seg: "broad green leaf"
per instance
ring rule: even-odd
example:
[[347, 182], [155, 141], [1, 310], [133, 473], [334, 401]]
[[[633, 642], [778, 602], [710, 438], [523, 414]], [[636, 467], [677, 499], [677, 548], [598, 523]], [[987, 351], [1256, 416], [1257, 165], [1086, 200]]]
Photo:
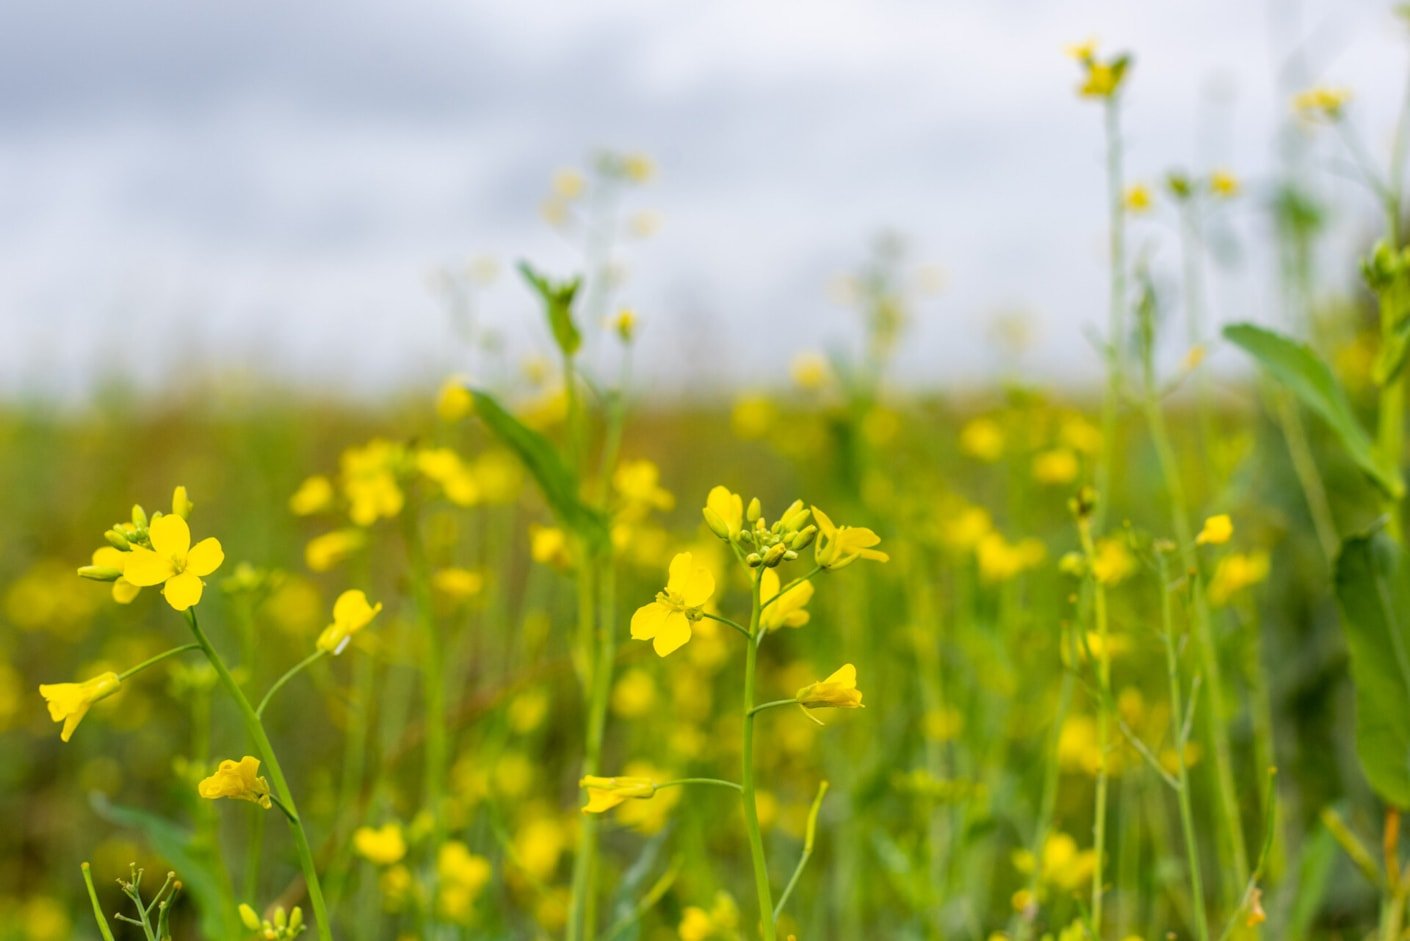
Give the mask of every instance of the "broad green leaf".
[[1360, 763], [1373, 788], [1387, 803], [1400, 808], [1410, 807], [1410, 570], [1404, 550], [1382, 532], [1350, 538], [1344, 542], [1335, 569], [1336, 592], [1345, 624], [1356, 703], [1356, 747]]
[[1268, 329], [1250, 324], [1236, 324], [1224, 328], [1223, 336], [1252, 356], [1307, 407], [1322, 417], [1332, 429], [1352, 460], [1387, 494], [1398, 498], [1405, 493], [1398, 467], [1384, 461], [1357, 417], [1342, 387], [1324, 361], [1306, 345]]
[[537, 272], [526, 262], [520, 262], [519, 269], [526, 281], [536, 290], [544, 304], [545, 310], [554, 339], [563, 354], [569, 357], [573, 356], [581, 346], [581, 336], [572, 317], [572, 305], [582, 280], [578, 278], [555, 284]]
[[551, 508], [563, 526], [597, 547], [605, 545], [608, 538], [608, 529], [603, 515], [580, 501], [577, 477], [564, 465], [552, 444], [540, 434], [524, 425], [500, 405], [494, 397], [483, 391], [471, 390], [474, 400], [474, 412], [498, 439], [511, 449], [535, 478]]
[[243, 936], [236, 915], [237, 904], [214, 856], [217, 851], [193, 832], [164, 818], [143, 810], [111, 803], [103, 795], [96, 795], [91, 799], [95, 812], [110, 823], [138, 831], [145, 835], [152, 848], [177, 874], [187, 892], [194, 900], [198, 910], [202, 936], [209, 938], [233, 938]]

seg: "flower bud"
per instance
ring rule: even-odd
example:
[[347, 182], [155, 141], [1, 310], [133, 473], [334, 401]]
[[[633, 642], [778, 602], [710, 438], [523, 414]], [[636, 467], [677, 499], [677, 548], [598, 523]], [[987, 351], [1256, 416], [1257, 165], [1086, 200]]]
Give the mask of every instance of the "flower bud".
[[134, 504], [131, 515], [132, 524], [139, 529], [145, 529], [148, 524], [148, 516], [139, 504]]
[[757, 523], [762, 517], [762, 509], [761, 504], [758, 498], [754, 496], [749, 503], [747, 508], [746, 517], [750, 523]]
[[252, 931], [258, 931], [261, 927], [261, 923], [257, 914], [249, 904], [241, 903], [238, 909], [241, 920], [245, 927]]
[[775, 567], [782, 561], [787, 548], [783, 543], [775, 543], [766, 550], [762, 557], [762, 564], [766, 567]]
[[172, 512], [183, 519], [189, 519], [190, 513], [194, 509], [194, 505], [189, 498], [186, 487], [184, 485], [175, 487], [172, 500]]
[[127, 538], [122, 532], [115, 528], [107, 530], [103, 535], [109, 544], [120, 550], [126, 551], [130, 549], [130, 544]]
[[818, 530], [815, 525], [810, 524], [796, 533], [790, 541], [789, 547], [794, 550], [801, 550], [812, 544], [817, 534]]
[[747, 555], [745, 560], [747, 565], [752, 568], [756, 568], [760, 566], [762, 562], [762, 558], [758, 552], [752, 552]]
[[702, 510], [702, 514], [707, 525], [714, 534], [719, 538], [728, 542], [731, 538], [727, 524], [719, 514], [707, 506]]
[[87, 565], [78, 568], [77, 573], [80, 577], [91, 580], [103, 582], [114, 582], [123, 575], [122, 570], [105, 566]]

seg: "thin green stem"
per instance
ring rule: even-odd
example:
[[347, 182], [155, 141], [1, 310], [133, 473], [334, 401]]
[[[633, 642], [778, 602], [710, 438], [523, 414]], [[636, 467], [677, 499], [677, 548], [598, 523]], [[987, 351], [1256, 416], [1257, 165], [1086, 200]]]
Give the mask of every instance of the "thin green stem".
[[745, 821], [750, 847], [763, 941], [776, 941], [777, 935], [767, 864], [758, 817], [755, 789], [755, 776], [753, 746], [755, 718], [753, 714], [756, 670], [759, 644], [762, 636], [760, 630], [760, 585], [762, 568], [754, 574], [752, 581], [752, 598], [750, 628], [751, 640], [747, 647], [743, 697], [744, 701], [742, 756], [742, 801]]
[[701, 614], [704, 618], [719, 622], [729, 626], [747, 638], [752, 638], [748, 628], [729, 618], [701, 611]]
[[410, 581], [417, 618], [425, 646], [424, 655], [426, 745], [424, 759], [424, 787], [426, 807], [430, 814], [432, 826], [431, 859], [435, 858], [445, 841], [444, 792], [448, 771], [449, 736], [446, 715], [446, 684], [443, 641], [433, 606], [429, 564], [421, 538], [417, 508], [408, 504], [403, 513], [404, 536], [408, 555]]
[[119, 674], [119, 680], [123, 682], [146, 669], [170, 657], [189, 651], [201, 649], [200, 645], [194, 643], [176, 647], [154, 656]]
[[194, 608], [189, 608], [185, 613], [189, 627], [238, 709], [268, 771], [276, 794], [290, 819], [290, 826], [314, 915], [315, 925], [320, 941], [332, 941], [331, 920], [326, 905], [310, 845], [294, 799], [277, 756], [260, 719], [226, 665], [199, 625]]
[[761, 605], [761, 610], [767, 607], [784, 596], [789, 591], [801, 584], [812, 579], [824, 570], [822, 566], [817, 566], [804, 575], [791, 580], [786, 584], [774, 595], [768, 599], [763, 601]]
[[[1104, 865], [1109, 778], [1109, 760], [1111, 748], [1111, 671], [1107, 608], [1105, 588], [1094, 572], [1090, 577], [1093, 591], [1093, 609], [1099, 645], [1098, 658], [1098, 676], [1100, 699], [1097, 720], [1097, 745], [1099, 756], [1094, 813], [1094, 862], [1091, 891], [1091, 920], [1096, 937], [1100, 937], [1104, 898]], [[1078, 521], [1079, 537], [1089, 568], [1095, 564], [1097, 558], [1089, 518], [1083, 518]]]
[[81, 868], [85, 885], [92, 907], [97, 924], [104, 941], [114, 941], [114, 936], [102, 910], [92, 878], [90, 864], [86, 861], [81, 864]]
[[256, 715], [262, 718], [263, 713], [273, 697], [285, 684], [303, 670], [326, 655], [326, 650], [318, 649], [291, 668], [272, 685], [260, 702], [256, 709]]
[[810, 808], [805, 833], [804, 845], [799, 860], [774, 909], [773, 913], [775, 920], [779, 917], [798, 882], [814, 850], [817, 821], [823, 800], [829, 788], [829, 782], [825, 780], [820, 783], [818, 791]]
[[690, 777], [677, 779], [654, 785], [656, 790], [677, 786], [692, 785], [708, 785], [724, 787], [738, 791], [742, 791], [742, 786], [737, 783], [723, 779], [704, 777]]
[[768, 709], [781, 707], [798, 705], [799, 704], [796, 698], [775, 700], [753, 706], [748, 712], [751, 716]]

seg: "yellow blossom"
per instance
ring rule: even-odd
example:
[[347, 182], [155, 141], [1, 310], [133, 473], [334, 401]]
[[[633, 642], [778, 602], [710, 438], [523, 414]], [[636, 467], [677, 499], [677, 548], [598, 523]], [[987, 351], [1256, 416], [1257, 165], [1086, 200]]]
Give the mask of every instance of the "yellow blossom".
[[1093, 55], [1082, 61], [1086, 71], [1084, 81], [1078, 88], [1079, 96], [1092, 98], [1113, 98], [1119, 91], [1130, 63], [1129, 57], [1123, 55], [1105, 62], [1097, 60]]
[[327, 572], [365, 546], [367, 536], [361, 529], [348, 528], [329, 532], [311, 539], [305, 547], [305, 560], [308, 567], [315, 572]]
[[122, 576], [135, 586], [146, 587], [164, 584], [163, 595], [175, 610], [183, 612], [200, 601], [204, 585], [200, 578], [212, 574], [221, 564], [224, 557], [219, 540], [209, 537], [192, 546], [190, 531], [185, 519], [172, 513], [152, 520], [147, 530], [152, 548], [132, 545]]
[[451, 841], [441, 846], [437, 858], [437, 873], [439, 885], [438, 909], [443, 916], [463, 924], [469, 921], [475, 900], [492, 875], [491, 863], [483, 857], [473, 854], [463, 842]]
[[451, 448], [429, 448], [418, 451], [415, 458], [416, 466], [420, 473], [440, 486], [447, 499], [458, 506], [469, 507], [479, 502], [480, 492], [478, 485], [469, 469]]
[[1221, 198], [1229, 199], [1238, 195], [1242, 185], [1234, 174], [1226, 170], [1217, 170], [1210, 174], [1209, 183], [1211, 192]]
[[659, 656], [665, 657], [689, 641], [691, 636], [691, 623], [700, 619], [702, 607], [714, 593], [715, 581], [707, 567], [695, 564], [691, 552], [677, 554], [671, 561], [666, 589], [656, 595], [656, 600], [637, 609], [631, 620], [630, 631], [632, 638], [640, 640], [652, 640], [654, 649]]
[[778, 412], [774, 403], [764, 395], [746, 395], [736, 401], [731, 412], [731, 428], [738, 437], [746, 439], [761, 439], [767, 436], [777, 420]]
[[563, 569], [570, 567], [572, 563], [567, 534], [560, 528], [531, 524], [529, 528], [530, 544], [530, 554], [534, 561]]
[[1032, 472], [1034, 479], [1040, 483], [1051, 485], [1069, 484], [1075, 479], [1079, 471], [1079, 464], [1076, 454], [1067, 448], [1057, 448], [1038, 454], [1032, 461]]
[[198, 793], [203, 798], [213, 800], [223, 798], [246, 800], [257, 804], [266, 810], [273, 807], [268, 784], [264, 777], [258, 775], [260, 761], [252, 756], [245, 756], [239, 761], [228, 759], [221, 761], [216, 772], [199, 782]]
[[552, 876], [568, 843], [568, 836], [562, 823], [553, 817], [539, 816], [522, 825], [514, 836], [515, 857], [518, 863], [535, 878], [541, 881]]
[[449, 599], [462, 600], [478, 594], [483, 590], [484, 576], [481, 572], [461, 567], [447, 567], [436, 570], [432, 576], [432, 586], [434, 590]]
[[333, 622], [324, 629], [317, 641], [317, 649], [336, 655], [343, 651], [353, 635], [371, 622], [382, 609], [382, 604], [370, 605], [364, 592], [356, 589], [349, 589], [338, 596], [333, 607]]
[[571, 168], [564, 168], [555, 172], [552, 179], [552, 188], [555, 194], [562, 199], [571, 200], [576, 199], [581, 196], [586, 186], [586, 180], [580, 172]]
[[889, 561], [889, 555], [872, 547], [880, 543], [880, 537], [867, 527], [836, 526], [820, 508], [813, 506], [810, 510], [819, 530], [815, 541], [815, 559], [818, 566], [830, 570], [839, 569], [859, 559], [867, 559], [883, 562]]
[[828, 378], [828, 367], [826, 359], [818, 353], [799, 353], [794, 358], [790, 366], [790, 375], [794, 382], [802, 389], [812, 391], [819, 389], [825, 384]]
[[116, 673], [106, 672], [79, 683], [44, 684], [39, 686], [39, 692], [47, 702], [50, 717], [56, 722], [63, 722], [61, 740], [68, 743], [73, 733], [94, 703], [118, 691], [121, 681]]
[[582, 809], [582, 813], [602, 813], [619, 805], [628, 799], [648, 799], [655, 795], [656, 787], [650, 779], [639, 777], [605, 777], [588, 775], [580, 779], [579, 786], [588, 792], [588, 802]]
[[682, 919], [678, 926], [679, 941], [711, 941], [737, 938], [740, 918], [738, 907], [730, 895], [722, 891], [717, 893], [711, 908], [707, 910], [699, 906], [687, 906], [682, 913]]
[[141, 589], [122, 575], [125, 570], [129, 554], [111, 546], [103, 546], [93, 552], [92, 559], [92, 567], [99, 569], [121, 573], [113, 580], [111, 592], [113, 600], [120, 604], [130, 604], [138, 595]]
[[762, 608], [760, 615], [760, 626], [766, 631], [775, 631], [783, 627], [797, 628], [806, 625], [811, 617], [806, 608], [814, 593], [815, 588], [811, 581], [804, 581], [790, 588], [778, 597], [781, 585], [776, 569], [769, 568], [762, 571], [760, 585], [760, 603], [768, 606]]
[[405, 458], [401, 446], [382, 439], [374, 439], [363, 446], [346, 449], [340, 457], [340, 479], [342, 488], [349, 505], [349, 517], [358, 526], [370, 526], [380, 518], [392, 518], [400, 513], [404, 505], [404, 495], [397, 481], [396, 471]]
[[468, 385], [468, 380], [462, 376], [453, 376], [444, 383], [438, 392], [435, 404], [436, 415], [443, 421], [449, 423], [455, 422], [470, 414], [474, 408], [474, 397]]
[[1137, 563], [1123, 539], [1116, 537], [1107, 537], [1097, 542], [1095, 558], [1092, 562], [1092, 573], [1097, 580], [1104, 585], [1111, 586], [1117, 584], [1137, 571]]
[[621, 161], [621, 169], [626, 178], [636, 184], [644, 184], [650, 181], [655, 173], [655, 164], [650, 156], [640, 153], [626, 154]]
[[1227, 603], [1234, 594], [1266, 579], [1270, 570], [1270, 561], [1267, 552], [1256, 552], [1247, 554], [1233, 553], [1221, 559], [1209, 583], [1208, 596], [1211, 603], [1218, 605]]
[[298, 516], [306, 516], [327, 511], [333, 506], [335, 493], [331, 480], [323, 475], [314, 475], [305, 479], [288, 501], [289, 511]]
[[1126, 189], [1123, 198], [1123, 203], [1127, 211], [1133, 213], [1143, 213], [1152, 209], [1153, 201], [1151, 190], [1143, 184], [1133, 184]]
[[1196, 543], [1200, 545], [1218, 545], [1226, 543], [1231, 538], [1234, 529], [1231, 518], [1227, 513], [1208, 517], [1204, 523], [1202, 529], [1196, 538]]
[[857, 675], [855, 665], [848, 663], [841, 667], [824, 680], [810, 684], [799, 689], [795, 697], [799, 704], [806, 708], [843, 708], [848, 709], [863, 708], [862, 701], [863, 695], [857, 688]]
[[640, 718], [650, 714], [657, 704], [657, 693], [656, 684], [650, 673], [640, 668], [635, 668], [624, 671], [613, 688], [611, 699], [612, 713], [624, 718]]
[[961, 429], [959, 437], [960, 449], [968, 455], [989, 463], [997, 462], [1002, 456], [1005, 448], [1005, 437], [1002, 429], [996, 421], [990, 418], [975, 418], [966, 423]]
[[1341, 117], [1345, 107], [1351, 96], [1351, 92], [1347, 89], [1318, 86], [1303, 91], [1294, 96], [1293, 103], [1295, 110], [1305, 118], [1320, 118], [1333, 121]]
[[744, 519], [744, 508], [742, 497], [720, 484], [710, 490], [702, 514], [708, 526], [719, 538], [731, 541], [737, 539], [743, 527]]
[[628, 308], [622, 308], [615, 316], [612, 321], [612, 328], [616, 333], [621, 341], [629, 344], [635, 336], [637, 321], [634, 311]]
[[656, 464], [648, 460], [623, 461], [613, 475], [612, 481], [614, 489], [629, 506], [636, 506], [665, 511], [674, 507], [674, 496], [659, 485], [660, 472]]
[[399, 862], [405, 855], [407, 849], [401, 826], [393, 821], [378, 828], [363, 826], [354, 831], [353, 838], [354, 847], [359, 855], [379, 866], [388, 866]]

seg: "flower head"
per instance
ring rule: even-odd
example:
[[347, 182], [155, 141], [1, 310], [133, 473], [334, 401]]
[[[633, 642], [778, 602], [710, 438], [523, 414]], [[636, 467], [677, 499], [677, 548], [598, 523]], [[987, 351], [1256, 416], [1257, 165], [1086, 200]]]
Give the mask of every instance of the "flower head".
[[730, 542], [737, 539], [744, 525], [744, 508], [742, 497], [719, 484], [710, 490], [707, 496], [707, 502], [702, 514], [708, 526], [720, 538]]
[[665, 511], [671, 509], [675, 503], [674, 496], [659, 485], [660, 475], [657, 465], [649, 460], [624, 461], [614, 473], [612, 480], [613, 489], [621, 496], [628, 510], [638, 510], [653, 509]]
[[810, 613], [805, 609], [814, 594], [814, 585], [808, 580], [791, 587], [775, 600], [781, 588], [780, 579], [775, 569], [767, 568], [762, 571], [760, 585], [760, 602], [767, 605], [760, 612], [760, 626], [766, 631], [774, 631], [784, 627], [799, 628], [810, 622]]
[[333, 609], [333, 622], [324, 629], [317, 641], [317, 649], [336, 655], [343, 651], [353, 635], [372, 621], [382, 609], [382, 604], [370, 605], [363, 590], [352, 589], [343, 592], [336, 600]]
[[588, 792], [589, 802], [581, 809], [585, 813], [601, 813], [614, 808], [628, 799], [648, 799], [655, 795], [656, 787], [650, 779], [638, 777], [604, 777], [588, 775], [580, 779], [579, 786]]
[[1294, 109], [1304, 118], [1334, 121], [1341, 117], [1347, 103], [1351, 97], [1351, 93], [1348, 89], [1317, 86], [1298, 93], [1293, 100]]
[[807, 685], [798, 691], [795, 698], [804, 708], [863, 708], [862, 703], [863, 694], [857, 689], [857, 676], [855, 666], [849, 663], [844, 665], [824, 680]]
[[1138, 214], [1148, 212], [1153, 206], [1153, 197], [1150, 188], [1143, 184], [1133, 184], [1125, 190], [1123, 201], [1126, 210], [1131, 213]]
[[80, 683], [46, 684], [39, 686], [39, 692], [47, 702], [50, 717], [56, 722], [63, 722], [60, 739], [67, 743], [93, 703], [114, 694], [120, 687], [120, 679], [116, 673], [106, 672]]
[[1196, 544], [1203, 545], [1218, 545], [1226, 543], [1232, 536], [1234, 529], [1231, 517], [1225, 513], [1207, 518], [1200, 532], [1196, 538]]
[[386, 866], [397, 863], [405, 856], [407, 848], [400, 824], [390, 822], [379, 828], [367, 826], [360, 827], [353, 833], [353, 844], [357, 853], [377, 865]]
[[873, 548], [880, 543], [880, 537], [867, 527], [836, 526], [822, 510], [814, 506], [811, 513], [819, 528], [815, 548], [815, 557], [818, 567], [829, 570], [841, 568], [861, 558], [884, 562], [889, 561], [889, 554]]
[[269, 785], [265, 778], [258, 775], [260, 761], [252, 756], [245, 756], [237, 762], [230, 759], [222, 760], [215, 773], [202, 780], [198, 786], [198, 793], [203, 798], [211, 800], [225, 798], [245, 800], [257, 804], [266, 810], [272, 807]]
[[691, 636], [691, 623], [700, 619], [703, 606], [713, 594], [715, 589], [714, 577], [705, 566], [695, 564], [691, 552], [682, 552], [673, 557], [669, 567], [668, 583], [663, 591], [658, 593], [655, 601], [640, 607], [633, 615], [630, 627], [631, 637], [640, 640], [652, 640], [654, 649], [659, 656], [665, 657], [689, 641]]
[[1240, 181], [1232, 172], [1225, 170], [1216, 170], [1210, 175], [1209, 186], [1212, 193], [1220, 198], [1231, 199], [1239, 194], [1241, 187]]
[[1083, 97], [1109, 99], [1115, 97], [1129, 68], [1131, 60], [1129, 55], [1122, 54], [1105, 61], [1097, 58], [1097, 43], [1093, 39], [1067, 47], [1067, 53], [1084, 69], [1085, 77], [1077, 92]]
[[289, 498], [288, 505], [291, 512], [299, 516], [307, 516], [326, 511], [334, 505], [335, 492], [331, 480], [323, 475], [315, 475], [306, 478]]
[[175, 514], [161, 516], [151, 521], [147, 531], [152, 548], [132, 545], [122, 576], [135, 587], [163, 586], [163, 595], [175, 610], [184, 611], [199, 603], [203, 590], [202, 577], [212, 574], [223, 563], [224, 555], [219, 540], [209, 537], [192, 546], [190, 531], [186, 520]]

